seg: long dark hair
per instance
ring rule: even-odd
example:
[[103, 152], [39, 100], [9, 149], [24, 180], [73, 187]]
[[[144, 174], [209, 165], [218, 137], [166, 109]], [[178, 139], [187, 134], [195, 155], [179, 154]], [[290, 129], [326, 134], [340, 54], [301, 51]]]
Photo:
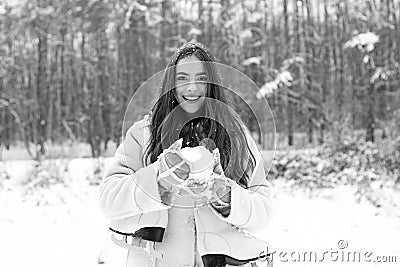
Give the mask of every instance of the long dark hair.
[[[215, 64], [215, 59], [207, 47], [199, 43], [195, 43], [189, 42], [177, 49], [170, 61], [165, 71], [159, 97], [150, 112], [150, 141], [145, 152], [146, 161], [152, 163], [156, 161], [158, 156], [162, 153], [163, 149], [167, 148], [180, 137], [184, 138], [183, 147], [199, 145], [200, 141], [205, 138], [211, 139], [220, 152], [221, 164], [224, 170], [226, 176], [234, 180], [246, 189], [248, 185], [249, 175], [253, 172], [255, 164], [255, 158], [249, 147], [246, 136], [245, 127], [238, 115], [229, 107], [233, 107], [231, 100], [228, 94], [230, 91], [223, 86]], [[176, 66], [179, 60], [192, 55], [198, 58], [203, 63], [207, 77], [206, 97], [205, 102], [197, 117], [185, 124], [185, 119], [188, 120], [187, 115], [180, 107], [174, 95]], [[221, 104], [215, 106], [216, 102]]]

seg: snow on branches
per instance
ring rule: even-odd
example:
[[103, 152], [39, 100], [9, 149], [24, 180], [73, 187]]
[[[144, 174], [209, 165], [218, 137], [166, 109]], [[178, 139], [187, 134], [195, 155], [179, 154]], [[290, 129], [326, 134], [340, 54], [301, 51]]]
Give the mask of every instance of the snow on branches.
[[375, 46], [376, 43], [379, 42], [379, 36], [372, 32], [365, 32], [367, 33], [362, 33], [355, 36], [344, 44], [344, 49], [356, 47], [361, 51], [365, 53], [371, 52], [374, 50]]
[[202, 31], [199, 29], [194, 27], [192, 28], [191, 28], [187, 34], [191, 40], [191, 42], [196, 42], [198, 37], [202, 35]]
[[194, 35], [198, 36], [202, 34], [202, 31], [199, 29], [195, 28], [191, 28], [187, 34], [190, 36]]
[[377, 67], [375, 71], [373, 75], [372, 75], [370, 79], [370, 83], [373, 84], [379, 81], [384, 81], [389, 79], [389, 77], [396, 74], [396, 72], [395, 70], [391, 70], [387, 68], [381, 67]]
[[261, 64], [261, 59], [263, 58], [259, 57], [251, 57], [246, 59], [242, 62], [243, 67], [244, 66], [248, 66], [252, 64], [259, 65]]
[[269, 96], [273, 94], [273, 92], [283, 85], [287, 86], [291, 86], [291, 82], [293, 81], [293, 78], [290, 72], [286, 70], [285, 70], [277, 74], [275, 79], [271, 81], [264, 84], [259, 91], [256, 96], [259, 99], [265, 96], [269, 97]]
[[239, 37], [242, 42], [244, 42], [245, 39], [250, 39], [254, 36], [253, 35], [250, 29], [248, 28], [246, 29], [241, 32], [240, 31]]
[[304, 64], [305, 62], [304, 58], [303, 58], [299, 56], [295, 56], [291, 58], [289, 58], [283, 61], [283, 65], [281, 69], [284, 70], [288, 69], [291, 65], [296, 64]]
[[144, 5], [141, 4], [136, 1], [133, 1], [129, 6], [127, 13], [126, 12], [124, 27], [125, 29], [129, 29], [131, 25], [131, 18], [134, 11], [136, 10], [140, 12], [144, 12], [148, 11], [148, 8]]
[[279, 71], [274, 80], [268, 82], [263, 85], [259, 91], [256, 96], [259, 99], [263, 97], [268, 97], [274, 93], [277, 89], [283, 86], [291, 87], [293, 79], [292, 73], [288, 70], [292, 65], [304, 64], [305, 62], [304, 58], [298, 56], [294, 56], [283, 61], [282, 66]]

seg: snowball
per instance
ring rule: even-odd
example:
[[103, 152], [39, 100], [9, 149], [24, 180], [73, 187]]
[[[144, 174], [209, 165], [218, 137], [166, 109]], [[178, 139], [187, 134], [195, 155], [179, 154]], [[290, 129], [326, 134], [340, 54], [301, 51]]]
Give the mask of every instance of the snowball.
[[181, 154], [186, 161], [193, 162], [198, 161], [201, 159], [202, 155], [201, 151], [199, 147], [192, 147], [194, 148], [188, 147], [186, 147], [181, 149]]
[[202, 184], [207, 183], [210, 179], [213, 172], [214, 155], [206, 148], [202, 146], [198, 146], [196, 147], [186, 147], [181, 149], [180, 153], [184, 160], [188, 162], [190, 168], [190, 172], [189, 177], [184, 184], [184, 186], [188, 186], [198, 184]]

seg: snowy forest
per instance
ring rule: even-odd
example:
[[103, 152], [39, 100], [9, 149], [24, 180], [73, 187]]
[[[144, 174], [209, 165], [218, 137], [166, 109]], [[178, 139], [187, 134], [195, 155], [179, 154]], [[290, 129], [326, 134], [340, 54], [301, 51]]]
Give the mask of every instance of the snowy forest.
[[[400, 251], [395, 246], [400, 234], [400, 0], [85, 0], [0, 0], [0, 237], [0, 249], [9, 253], [0, 259], [0, 266], [61, 266], [94, 266], [100, 263], [111, 266], [124, 265], [124, 252], [109, 244], [106, 225], [98, 209], [96, 193], [106, 167], [123, 137], [123, 119], [132, 96], [147, 79], [164, 69], [176, 48], [191, 40], [201, 42], [211, 49], [217, 60], [246, 74], [260, 88], [257, 94], [248, 95], [246, 99], [256, 106], [266, 99], [272, 111], [276, 130], [274, 141], [270, 135], [262, 136], [260, 146], [266, 161], [273, 161], [267, 177], [273, 184], [277, 215], [269, 233], [272, 245], [277, 250], [298, 250], [306, 246], [316, 249], [330, 249], [341, 238], [347, 240], [354, 250], [368, 249], [381, 255], [394, 256], [400, 261]], [[15, 238], [16, 232], [28, 240], [42, 240], [40, 245], [28, 252], [29, 257], [19, 257], [20, 243]], [[250, 130], [255, 129], [255, 121], [238, 102], [237, 112]], [[149, 110], [145, 100], [138, 110]], [[276, 266], [288, 265], [276, 258]], [[297, 262], [295, 266], [310, 266]], [[43, 259], [42, 250], [48, 251]], [[383, 266], [376, 262], [370, 266]]]
[[16, 142], [23, 143], [33, 158], [46, 153], [46, 145], [71, 141], [88, 143], [93, 157], [100, 156], [110, 141], [119, 143], [122, 131], [121, 123], [130, 97], [140, 85], [153, 74], [163, 69], [175, 49], [185, 42], [195, 39], [210, 47], [220, 62], [236, 68], [250, 77], [261, 89], [262, 94], [267, 96], [275, 118], [280, 139], [279, 145], [296, 146], [323, 144], [331, 133], [340, 139], [345, 131], [362, 133], [366, 141], [395, 136], [399, 115], [399, 53], [397, 44], [400, 40], [399, 29], [400, 21], [399, 0], [373, 1], [289, 1], [128, 1], [21, 1], [12, 5], [5, 2], [1, 7], [1, 73], [0, 94], [1, 144], [7, 148]]

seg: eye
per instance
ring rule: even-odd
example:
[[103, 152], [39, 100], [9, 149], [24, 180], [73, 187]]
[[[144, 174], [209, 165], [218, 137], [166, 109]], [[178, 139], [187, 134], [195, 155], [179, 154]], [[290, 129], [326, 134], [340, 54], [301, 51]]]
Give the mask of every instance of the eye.
[[200, 81], [207, 81], [207, 76], [199, 76], [198, 79]]
[[182, 75], [178, 76], [177, 75], [176, 79], [182, 81], [187, 80], [187, 77]]

